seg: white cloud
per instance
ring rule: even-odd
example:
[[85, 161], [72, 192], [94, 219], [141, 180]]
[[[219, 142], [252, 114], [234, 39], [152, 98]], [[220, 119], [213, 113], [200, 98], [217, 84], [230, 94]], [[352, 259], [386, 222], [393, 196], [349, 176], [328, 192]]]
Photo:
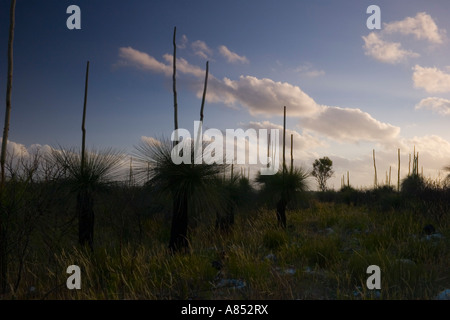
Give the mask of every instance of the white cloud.
[[219, 47], [219, 51], [221, 55], [225, 57], [229, 63], [249, 63], [249, 60], [244, 56], [240, 56], [236, 53], [229, 50], [226, 46], [223, 45]]
[[137, 50], [130, 47], [123, 47], [119, 49], [119, 57], [123, 59], [119, 61], [118, 65], [130, 66], [130, 65], [141, 69], [148, 70], [153, 72], [162, 73], [169, 76], [172, 72], [171, 66], [163, 64], [157, 60], [153, 57], [143, 52]]
[[[198, 77], [204, 77], [205, 73], [205, 72], [202, 68], [193, 65], [188, 62], [183, 58], [177, 58], [176, 63], [176, 65], [177, 71], [186, 74], [192, 75]], [[163, 58], [166, 60], [169, 65], [172, 74], [173, 55], [169, 54], [164, 54]]]
[[[25, 145], [13, 142], [13, 141], [8, 140], [7, 143], [7, 155], [11, 157], [28, 157], [29, 155], [29, 153]], [[0, 137], [0, 142], [2, 142], [2, 137]]]
[[437, 135], [427, 135], [422, 137], [414, 137], [410, 139], [405, 139], [405, 143], [411, 146], [415, 146], [416, 151], [419, 152], [419, 167], [424, 167], [424, 171], [429, 171], [429, 172], [441, 170], [445, 166], [450, 164], [450, 142]]
[[186, 35], [184, 34], [183, 33], [181, 40], [181, 41], [178, 45], [177, 43], [177, 48], [184, 49], [187, 47], [188, 39]]
[[391, 42], [384, 39], [386, 35], [398, 33], [404, 35], [412, 35], [419, 40], [425, 40], [433, 44], [441, 44], [444, 42], [446, 31], [445, 29], [439, 29], [432, 17], [424, 12], [418, 12], [415, 17], [406, 17], [405, 19], [388, 23], [384, 23], [384, 27], [379, 33], [371, 32], [368, 36], [363, 36], [364, 44], [365, 54], [381, 62], [393, 64], [404, 61], [408, 58], [416, 58], [420, 56], [418, 53], [408, 50], [403, 49], [400, 42]]
[[435, 67], [432, 68], [428, 67], [422, 67], [418, 65], [415, 65], [414, 69], [413, 78], [414, 86], [417, 88], [422, 88], [426, 91], [430, 93], [435, 93], [450, 92], [450, 74], [446, 73]]
[[430, 97], [428, 98], [422, 99], [415, 107], [416, 110], [421, 109], [429, 109], [440, 114], [445, 115], [450, 115], [450, 100], [442, 98], [434, 97]]
[[285, 82], [276, 82], [267, 78], [260, 79], [252, 76], [240, 76], [238, 80], [231, 80], [225, 77], [222, 81], [215, 79], [210, 83], [207, 98], [208, 102], [222, 102], [228, 105], [233, 105], [238, 103], [245, 107], [253, 115], [267, 115], [265, 116], [280, 115], [283, 113], [283, 106], [287, 106], [287, 111], [289, 116], [309, 116], [321, 110], [321, 107], [315, 101], [298, 87]]
[[420, 12], [414, 17], [408, 17], [400, 21], [396, 21], [389, 23], [385, 23], [384, 26], [383, 31], [387, 33], [400, 33], [404, 35], [414, 35], [417, 39], [422, 40], [427, 40], [432, 43], [437, 44], [442, 44], [445, 36], [445, 30], [439, 30], [436, 24], [431, 16], [424, 12]]
[[302, 75], [309, 77], [317, 77], [321, 76], [325, 74], [325, 71], [323, 70], [315, 70], [311, 63], [306, 63], [296, 68], [294, 71], [299, 73]]
[[206, 60], [209, 59], [210, 56], [212, 56], [212, 51], [206, 44], [206, 43], [200, 40], [197, 40], [191, 44], [191, 46], [194, 52], [194, 54]]
[[161, 145], [161, 141], [152, 137], [142, 136], [141, 137], [141, 141], [149, 145], [153, 145], [156, 146]]
[[365, 50], [365, 54], [381, 62], [395, 64], [404, 61], [409, 57], [414, 58], [421, 56], [414, 52], [407, 50], [402, 49], [401, 44], [397, 42], [392, 42], [384, 41], [376, 32], [372, 32], [368, 35], [362, 37], [365, 43], [363, 47]]
[[[325, 106], [319, 104], [299, 87], [286, 82], [277, 82], [267, 78], [258, 78], [251, 76], [241, 76], [236, 80], [225, 78], [221, 81], [210, 74], [206, 98], [208, 102], [223, 103], [231, 107], [241, 106], [247, 109], [251, 115], [261, 115], [269, 117], [283, 114], [283, 106], [287, 106], [287, 117], [298, 117], [302, 119], [302, 125], [306, 128], [314, 131], [319, 134], [338, 140], [355, 142], [360, 141], [374, 141], [386, 144], [392, 141], [398, 136], [400, 129], [389, 124], [383, 123], [375, 119], [370, 115], [358, 109], [351, 109]], [[149, 56], [133, 49], [138, 57], [142, 56], [146, 59], [138, 59], [134, 66], [146, 69], [160, 71], [171, 67], [155, 60], [157, 68], [153, 68], [153, 60], [148, 58]], [[177, 61], [178, 70], [182, 73], [193, 75], [201, 80], [204, 76], [204, 70], [190, 64], [180, 57]], [[167, 54], [163, 57], [169, 64], [172, 60], [172, 56]], [[201, 98], [202, 91], [199, 86], [197, 94]], [[151, 68], [147, 67], [148, 61], [152, 61]]]
[[[304, 132], [301, 134], [295, 130], [286, 129], [286, 148], [290, 151], [290, 139], [292, 133], [294, 144], [294, 150], [297, 152], [309, 150], [312, 150], [319, 147], [327, 147], [326, 143], [318, 137], [311, 134], [307, 132]], [[280, 144], [282, 141], [282, 134], [283, 126], [279, 124], [275, 124], [271, 122], [267, 121], [255, 122], [252, 121], [246, 124], [241, 124], [245, 128], [252, 128], [256, 130], [263, 129], [276, 129], [280, 130]]]
[[386, 123], [381, 122], [375, 119], [369, 114], [358, 109], [343, 108], [337, 107], [325, 107], [317, 116], [306, 118], [301, 120], [301, 125], [306, 128], [325, 135], [335, 140], [340, 141], [358, 142], [359, 141], [372, 141], [386, 144], [394, 140], [400, 132], [400, 128]]
[[[162, 73], [169, 77], [172, 74], [173, 70], [173, 55], [169, 54], [164, 54], [163, 58], [166, 60], [167, 64], [162, 63], [146, 53], [137, 50], [130, 47], [125, 48], [119, 48], [119, 55], [121, 59], [116, 65], [123, 66], [132, 66], [141, 69], [146, 70], [157, 73]], [[177, 72], [196, 76], [197, 77], [204, 77], [205, 72], [202, 68], [190, 64], [183, 58], [177, 58]]]

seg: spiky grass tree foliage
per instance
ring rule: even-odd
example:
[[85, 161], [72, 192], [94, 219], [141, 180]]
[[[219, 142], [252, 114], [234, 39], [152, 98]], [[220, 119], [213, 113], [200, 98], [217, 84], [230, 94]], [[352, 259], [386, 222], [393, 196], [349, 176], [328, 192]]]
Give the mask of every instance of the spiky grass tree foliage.
[[405, 179], [404, 178], [401, 184], [401, 192], [405, 195], [414, 197], [415, 196], [419, 195], [421, 191], [425, 189], [426, 185], [425, 181], [421, 175], [413, 173], [413, 174], [408, 175]]
[[444, 186], [447, 188], [450, 188], [450, 169], [450, 165], [448, 166], [447, 166], [443, 169], [448, 172], [449, 172], [449, 173], [446, 177], [444, 182]]
[[221, 191], [224, 206], [223, 210], [217, 212], [216, 223], [216, 227], [218, 230], [227, 232], [231, 230], [235, 220], [235, 216], [239, 209], [246, 208], [248, 210], [253, 203], [254, 194], [254, 190], [250, 183], [249, 179], [239, 174], [238, 175], [234, 175], [229, 178], [218, 180]]
[[[286, 219], [285, 212], [279, 208], [285, 208], [288, 203], [291, 202], [297, 201], [298, 197], [308, 189], [307, 178], [311, 175], [307, 171], [300, 167], [297, 167], [285, 172], [284, 181], [282, 172], [278, 172], [274, 175], [262, 175], [259, 172], [256, 178], [256, 182], [262, 184], [261, 196], [273, 206], [276, 202], [277, 212], [277, 220], [280, 225], [284, 227], [286, 226]], [[286, 203], [281, 203], [283, 201]]]
[[111, 149], [86, 151], [84, 165], [82, 165], [82, 161], [81, 152], [72, 149], [68, 150], [61, 148], [50, 153], [52, 160], [62, 167], [64, 171], [64, 177], [71, 187], [71, 190], [77, 194], [76, 208], [79, 224], [79, 244], [83, 246], [88, 246], [92, 251], [94, 240], [94, 198], [95, 192], [102, 190], [118, 176], [123, 159], [121, 152]]
[[[219, 174], [224, 171], [224, 165], [215, 164], [194, 164], [194, 157], [192, 151], [191, 160], [191, 164], [175, 164], [171, 159], [172, 145], [171, 141], [162, 139], [162, 141], [142, 141], [136, 148], [136, 157], [138, 166], [135, 171], [137, 176], [143, 179], [149, 178], [147, 184], [160, 192], [167, 193], [171, 195], [173, 203], [173, 212], [169, 248], [172, 252], [183, 251], [187, 252], [189, 249], [188, 232], [188, 217], [194, 212], [204, 212], [213, 214], [218, 211], [222, 210], [224, 206], [224, 195], [221, 191], [218, 181]], [[192, 146], [191, 151], [195, 150]]]

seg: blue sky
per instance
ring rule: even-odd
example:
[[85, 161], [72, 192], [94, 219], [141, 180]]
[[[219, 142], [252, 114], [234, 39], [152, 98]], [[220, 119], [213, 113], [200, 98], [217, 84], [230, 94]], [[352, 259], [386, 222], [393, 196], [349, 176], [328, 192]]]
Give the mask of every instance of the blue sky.
[[[169, 136], [173, 128], [173, 101], [170, 69], [171, 65], [173, 26], [177, 27], [179, 70], [178, 79], [179, 126], [193, 131], [193, 120], [198, 120], [205, 63], [209, 60], [210, 72], [204, 126], [223, 130], [227, 128], [274, 127], [281, 125], [283, 105], [287, 106], [288, 128], [295, 136], [295, 163], [309, 168], [315, 158], [328, 156], [333, 160], [336, 173], [330, 184], [340, 188], [340, 176], [350, 170], [350, 182], [355, 186], [370, 186], [373, 181], [372, 148], [377, 152], [378, 181], [383, 180], [390, 165], [393, 172], [392, 184], [396, 184], [397, 148], [401, 148], [402, 176], [408, 172], [408, 156], [416, 145], [425, 176], [436, 177], [443, 166], [450, 164], [450, 57], [449, 29], [450, 2], [446, 1], [194, 1], [46, 1], [17, 2], [14, 53], [14, 78], [10, 136], [11, 146], [23, 146], [28, 149], [34, 144], [73, 147], [81, 144], [81, 119], [86, 61], [90, 61], [90, 71], [87, 122], [87, 142], [89, 146], [119, 148], [131, 153], [142, 137]], [[0, 1], [0, 90], [0, 100], [5, 102], [9, 1]], [[381, 9], [381, 30], [368, 30], [366, 7], [376, 3]], [[73, 3], [81, 8], [81, 30], [68, 30], [66, 8]]]

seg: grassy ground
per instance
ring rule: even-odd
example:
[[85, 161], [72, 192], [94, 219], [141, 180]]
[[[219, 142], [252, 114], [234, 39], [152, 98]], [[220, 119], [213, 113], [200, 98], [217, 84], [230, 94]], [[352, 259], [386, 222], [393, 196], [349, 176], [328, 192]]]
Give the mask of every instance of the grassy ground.
[[[274, 210], [262, 209], [251, 214], [237, 216], [232, 232], [218, 234], [211, 223], [199, 223], [190, 233], [191, 253], [171, 256], [167, 250], [170, 223], [163, 214], [139, 218], [139, 227], [123, 227], [131, 221], [124, 216], [113, 217], [109, 214], [100, 214], [96, 226], [96, 249], [92, 253], [76, 246], [76, 236], [60, 237], [57, 244], [30, 251], [22, 267], [20, 283], [15, 291], [6, 298], [23, 299], [285, 299], [432, 299], [442, 290], [450, 287], [449, 269], [450, 265], [450, 225], [448, 215], [438, 221], [432, 221], [424, 215], [406, 210], [398, 211], [390, 210], [380, 211], [360, 206], [312, 201], [310, 207], [287, 212], [288, 226], [286, 230], [277, 228]], [[67, 290], [66, 285], [66, 268], [73, 264], [81, 267], [82, 290]], [[381, 269], [381, 290], [368, 290], [366, 286], [367, 275], [366, 270], [369, 265], [378, 265]], [[427, 223], [432, 223], [443, 237], [426, 237], [421, 231]], [[14, 280], [18, 265], [12, 263], [10, 277]]]

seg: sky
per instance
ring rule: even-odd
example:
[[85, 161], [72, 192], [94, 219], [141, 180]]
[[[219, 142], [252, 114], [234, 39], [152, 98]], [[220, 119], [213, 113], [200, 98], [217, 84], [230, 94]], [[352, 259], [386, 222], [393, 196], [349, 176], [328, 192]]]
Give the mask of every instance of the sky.
[[[17, 1], [14, 46], [14, 67], [9, 149], [27, 153], [37, 146], [52, 147], [79, 147], [81, 143], [81, 127], [86, 61], [90, 62], [86, 125], [88, 146], [99, 148], [111, 147], [130, 154], [143, 139], [169, 137], [173, 129], [172, 65], [173, 54], [172, 37], [176, 25], [177, 59], [178, 126], [192, 132], [199, 117], [206, 61], [209, 61], [209, 77], [204, 115], [204, 127], [220, 129], [283, 128], [283, 105], [287, 110], [287, 134], [294, 136], [294, 163], [310, 170], [315, 159], [327, 156], [333, 161], [334, 176], [329, 182], [329, 187], [340, 188], [342, 176], [349, 172], [351, 185], [358, 188], [374, 186], [373, 153], [375, 149], [378, 183], [384, 183], [390, 167], [392, 171], [391, 185], [397, 185], [398, 149], [401, 155], [401, 179], [407, 175], [409, 158], [414, 149], [419, 153], [419, 166], [430, 180], [445, 176], [444, 166], [450, 165], [450, 41], [450, 1], [393, 1], [329, 0], [307, 1], [292, 0], [188, 1], [45, 0], [41, 1]], [[10, 1], [0, 0], [0, 95], [2, 124], [6, 97], [7, 52]], [[70, 5], [79, 5], [81, 29], [68, 30], [66, 21], [72, 15], [65, 12]], [[369, 29], [367, 22], [374, 12], [367, 13], [367, 8], [374, 4], [380, 8], [380, 29]], [[317, 185], [311, 180], [311, 189]], [[290, 155], [290, 142], [286, 153]]]

